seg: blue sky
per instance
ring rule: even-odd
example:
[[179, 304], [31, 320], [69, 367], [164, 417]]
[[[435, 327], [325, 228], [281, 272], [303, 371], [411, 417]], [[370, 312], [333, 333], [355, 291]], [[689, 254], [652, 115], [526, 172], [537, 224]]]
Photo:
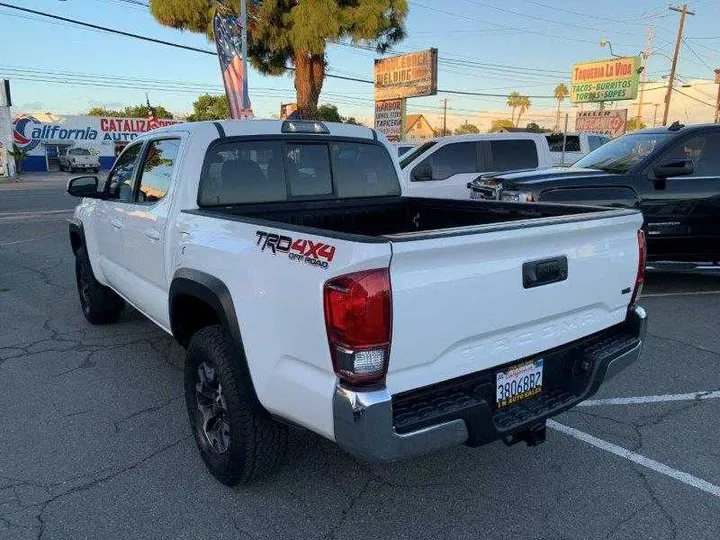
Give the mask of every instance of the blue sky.
[[[411, 0], [407, 25], [408, 37], [395, 52], [437, 47], [440, 55], [439, 88], [505, 94], [515, 89], [531, 96], [551, 96], [556, 83], [568, 80], [570, 67], [575, 62], [608, 57], [608, 50], [599, 46], [600, 39], [609, 38], [616, 54], [635, 55], [644, 47], [649, 24], [655, 25], [654, 52], [648, 69], [651, 81], [668, 73], [679, 16], [656, 0], [503, 0]], [[95, 104], [116, 107], [144, 102], [146, 90], [152, 101], [180, 114], [189, 112], [196, 96], [202, 92], [222, 93], [218, 64], [215, 57], [90, 30], [0, 7], [0, 49], [6, 53], [0, 61], [0, 77], [11, 78], [16, 110], [82, 113]], [[7, 3], [192, 46], [213, 49], [204, 37], [160, 27], [145, 9], [120, 0], [7, 0]], [[698, 15], [687, 18], [685, 35], [689, 46], [683, 48], [678, 73], [686, 79], [713, 79], [712, 67], [720, 67], [720, 33], [716, 23], [720, 16], [720, 1], [699, 0], [690, 4]], [[436, 118], [445, 97], [453, 122], [495, 116], [505, 107], [503, 98], [439, 95], [409, 100], [408, 113], [421, 112]], [[337, 104], [342, 114], [372, 118], [372, 85], [327, 78], [319, 102]], [[281, 102], [295, 101], [291, 77], [264, 77], [250, 70], [250, 94], [257, 116], [277, 115]], [[333, 44], [328, 55], [330, 73], [371, 79], [374, 53]], [[533, 110], [539, 120], [553, 115], [554, 99], [533, 98]], [[717, 87], [708, 80], [696, 88], [703, 101], [712, 102]], [[90, 86], [66, 84], [70, 74], [76, 82], [80, 73]]]

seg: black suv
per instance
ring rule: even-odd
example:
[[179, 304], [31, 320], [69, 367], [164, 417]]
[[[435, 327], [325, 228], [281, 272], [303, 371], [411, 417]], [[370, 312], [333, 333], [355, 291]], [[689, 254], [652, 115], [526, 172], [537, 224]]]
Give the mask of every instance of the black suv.
[[648, 258], [655, 261], [720, 262], [720, 124], [710, 124], [685, 126], [676, 122], [672, 126], [637, 131], [603, 145], [581, 159], [571, 167], [483, 176], [468, 184], [473, 199], [499, 199], [504, 201], [565, 203], [638, 208], [643, 211], [648, 239]]

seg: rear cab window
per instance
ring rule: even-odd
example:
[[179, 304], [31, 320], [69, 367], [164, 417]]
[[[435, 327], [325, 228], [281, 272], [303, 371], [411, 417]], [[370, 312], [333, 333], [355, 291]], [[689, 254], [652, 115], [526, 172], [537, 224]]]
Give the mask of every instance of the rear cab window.
[[490, 146], [492, 163], [488, 170], [497, 171], [502, 171], [524, 169], [533, 169], [538, 167], [539, 162], [538, 157], [537, 146], [534, 140], [528, 139], [517, 139], [515, 140], [507, 139], [490, 140]]
[[266, 140], [230, 139], [213, 144], [207, 151], [198, 193], [198, 205], [202, 207], [295, 200], [316, 200], [342, 198], [400, 196], [400, 185], [393, 161], [384, 146], [369, 142], [313, 138], [291, 138]]
[[[556, 152], [560, 153], [563, 152], [563, 144], [564, 138], [563, 134], [554, 134], [546, 136], [551, 153], [552, 152]], [[565, 138], [565, 152], [581, 152], [580, 138], [578, 135], [567, 135]]]

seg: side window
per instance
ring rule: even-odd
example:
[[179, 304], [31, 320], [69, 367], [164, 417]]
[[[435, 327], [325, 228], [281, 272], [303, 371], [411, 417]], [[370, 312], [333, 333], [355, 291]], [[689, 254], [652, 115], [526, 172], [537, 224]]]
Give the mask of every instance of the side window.
[[680, 141], [674, 145], [660, 157], [660, 162], [677, 159], [691, 159], [694, 164], [694, 172], [688, 177], [709, 176], [715, 176], [720, 177], [720, 154], [717, 150], [720, 146], [720, 133], [707, 133], [690, 137]]
[[170, 184], [180, 143], [179, 138], [150, 141], [140, 173], [140, 183], [138, 197], [138, 202], [145, 203], [153, 203], [159, 201], [167, 194]]
[[426, 158], [416, 166], [416, 168], [431, 166], [432, 180], [444, 180], [456, 174], [477, 172], [477, 144], [474, 142], [464, 142], [462, 143], [451, 143], [439, 148], [437, 151]]
[[134, 174], [142, 146], [142, 142], [128, 146], [125, 150], [119, 157], [107, 178], [105, 189], [110, 200], [117, 200], [121, 202], [131, 202], [133, 194], [133, 180]]
[[501, 171], [521, 169], [529, 169], [538, 167], [538, 155], [536, 145], [534, 141], [525, 139], [526, 140], [495, 140], [491, 141], [491, 150], [493, 163], [491, 171]]
[[336, 196], [340, 198], [386, 196], [400, 196], [400, 188], [394, 164], [384, 147], [380, 145], [334, 142], [330, 146], [334, 180], [336, 188]]

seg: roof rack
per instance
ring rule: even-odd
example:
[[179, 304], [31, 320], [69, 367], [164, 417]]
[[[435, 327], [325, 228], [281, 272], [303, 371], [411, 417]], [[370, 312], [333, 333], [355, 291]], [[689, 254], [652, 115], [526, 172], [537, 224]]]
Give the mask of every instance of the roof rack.
[[676, 120], [677, 121], [674, 121], [668, 129], [670, 131], [678, 131], [684, 127], [685, 127], [685, 125]]

